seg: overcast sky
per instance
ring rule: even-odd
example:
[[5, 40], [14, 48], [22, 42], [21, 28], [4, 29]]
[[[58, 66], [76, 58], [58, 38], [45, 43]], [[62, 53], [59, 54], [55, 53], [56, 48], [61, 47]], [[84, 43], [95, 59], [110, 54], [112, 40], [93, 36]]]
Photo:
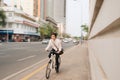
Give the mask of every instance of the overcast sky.
[[88, 6], [89, 2], [88, 1], [90, 0], [67, 0], [67, 4], [66, 19], [66, 32], [72, 35], [73, 36], [80, 36], [81, 35], [81, 31], [80, 26], [83, 24], [88, 24], [89, 18], [88, 13], [89, 15], [89, 9], [88, 11], [89, 7], [89, 4]]
[[[67, 9], [66, 14], [66, 32], [72, 35], [73, 36], [80, 36], [81, 34], [80, 35], [81, 29], [80, 28], [81, 24], [88, 24], [89, 22], [89, 15], [88, 17], [89, 11], [89, 0], [67, 0], [67, 4], [66, 9], [67, 7], [66, 11]], [[6, 2], [9, 6], [10, 4], [10, 0], [4, 0], [4, 2]]]

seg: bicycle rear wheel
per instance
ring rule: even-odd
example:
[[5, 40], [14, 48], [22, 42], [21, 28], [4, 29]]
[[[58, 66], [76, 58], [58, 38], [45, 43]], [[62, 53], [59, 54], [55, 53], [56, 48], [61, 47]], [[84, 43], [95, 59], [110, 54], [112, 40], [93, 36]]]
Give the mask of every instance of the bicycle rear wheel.
[[46, 79], [49, 79], [51, 71], [50, 65], [51, 67], [51, 61], [49, 61], [47, 66], [46, 69]]

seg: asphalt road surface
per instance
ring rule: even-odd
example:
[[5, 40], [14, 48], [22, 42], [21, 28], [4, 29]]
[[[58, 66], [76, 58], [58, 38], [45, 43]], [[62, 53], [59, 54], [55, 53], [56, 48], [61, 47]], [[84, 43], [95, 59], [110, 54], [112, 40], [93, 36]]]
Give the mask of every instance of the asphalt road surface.
[[[44, 44], [41, 44], [41, 42], [25, 42], [21, 43], [1, 43], [0, 46], [0, 80], [1, 80], [6, 77], [12, 74], [25, 68], [30, 66], [35, 63], [39, 62], [39, 61], [44, 59], [47, 58], [48, 54], [49, 53], [45, 52], [45, 47], [48, 45]], [[64, 50], [65, 49], [66, 49], [70, 47], [74, 46], [72, 42], [68, 42], [70, 43], [63, 43]]]

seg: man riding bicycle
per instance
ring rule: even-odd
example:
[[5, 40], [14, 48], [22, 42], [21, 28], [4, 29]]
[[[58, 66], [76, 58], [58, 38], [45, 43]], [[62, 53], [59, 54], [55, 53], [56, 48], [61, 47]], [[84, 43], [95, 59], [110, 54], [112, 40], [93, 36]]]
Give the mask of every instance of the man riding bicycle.
[[[60, 55], [58, 54], [62, 51], [62, 47], [61, 40], [57, 39], [57, 33], [52, 33], [51, 36], [51, 38], [48, 45], [45, 50], [48, 51], [49, 51], [50, 47], [52, 50], [53, 51], [54, 51], [56, 56], [55, 60], [56, 58], [56, 66], [55, 68], [58, 74], [59, 70], [59, 64], [60, 66], [59, 59]], [[51, 52], [48, 57], [50, 58], [51, 56]]]

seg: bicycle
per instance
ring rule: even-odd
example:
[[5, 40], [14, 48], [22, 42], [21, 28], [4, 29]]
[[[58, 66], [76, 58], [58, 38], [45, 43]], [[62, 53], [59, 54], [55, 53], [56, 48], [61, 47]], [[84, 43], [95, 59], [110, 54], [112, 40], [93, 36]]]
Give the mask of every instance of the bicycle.
[[[56, 62], [55, 59], [56, 54], [55, 56], [56, 52], [51, 50], [50, 52], [51, 56], [49, 59], [50, 59], [47, 65], [46, 70], [46, 79], [49, 79], [51, 71], [51, 70], [55, 68], [55, 70], [57, 74], [59, 72], [59, 68], [60, 66], [61, 60], [60, 55], [58, 60], [59, 64], [59, 65], [57, 65], [54, 63]], [[58, 68], [57, 70], [56, 68], [57, 66]]]

